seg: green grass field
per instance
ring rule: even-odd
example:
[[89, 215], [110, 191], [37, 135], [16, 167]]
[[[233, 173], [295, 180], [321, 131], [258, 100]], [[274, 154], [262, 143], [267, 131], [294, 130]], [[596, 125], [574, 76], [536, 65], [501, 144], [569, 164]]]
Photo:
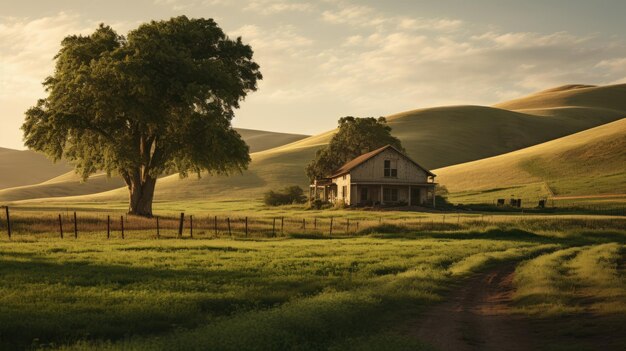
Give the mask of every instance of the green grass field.
[[[625, 321], [623, 301], [625, 241], [624, 220], [620, 218], [570, 216], [557, 223], [533, 217], [523, 219], [504, 215], [487, 225], [467, 221], [465, 226], [416, 231], [399, 230], [397, 226], [381, 226], [367, 234], [309, 239], [294, 236], [271, 239], [230, 239], [156, 240], [133, 232], [124, 240], [116, 239], [107, 240], [96, 234], [61, 240], [51, 235], [18, 234], [9, 242], [3, 234], [0, 248], [0, 349], [51, 349], [158, 350], [245, 349], [272, 350], [287, 349], [322, 350], [431, 349], [402, 331], [406, 322], [418, 318], [430, 306], [443, 300], [466, 276], [502, 262], [524, 260], [516, 283], [519, 312], [540, 323], [542, 311], [550, 311], [550, 318], [558, 319], [579, 311], [579, 300], [570, 296], [570, 279], [585, 288], [576, 290], [580, 298], [595, 296], [589, 308], [599, 320]], [[408, 218], [390, 211], [386, 220], [401, 223]], [[562, 266], [574, 273], [565, 277], [555, 273]], [[46, 213], [45, 209], [31, 210], [29, 216], [36, 218]], [[544, 273], [534, 275], [535, 268]]]

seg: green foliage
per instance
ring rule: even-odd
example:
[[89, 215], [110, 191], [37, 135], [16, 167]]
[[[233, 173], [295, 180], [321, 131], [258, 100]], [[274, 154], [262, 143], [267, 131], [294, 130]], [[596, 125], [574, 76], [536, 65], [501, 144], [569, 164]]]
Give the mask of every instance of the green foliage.
[[339, 130], [332, 138], [326, 147], [317, 151], [315, 158], [306, 168], [306, 173], [310, 180], [318, 179], [326, 177], [349, 160], [353, 159], [362, 154], [369, 152], [386, 145], [391, 145], [404, 152], [404, 150], [399, 139], [391, 135], [391, 127], [388, 126], [385, 117], [380, 117], [377, 119], [372, 117], [362, 118], [357, 118], [349, 116], [340, 118], [338, 124]]
[[264, 204], [271, 206], [276, 206], [292, 204], [300, 204], [305, 202], [306, 200], [303, 189], [298, 186], [289, 186], [278, 192], [273, 191], [269, 191], [264, 194]]
[[332, 205], [328, 202], [326, 202], [320, 199], [316, 199], [311, 202], [311, 208], [316, 210], [320, 210], [324, 208], [330, 208]]
[[449, 192], [446, 186], [445, 185], [437, 184], [435, 188], [435, 194], [442, 197], [447, 197], [448, 194], [449, 196]]
[[258, 65], [252, 60], [253, 50], [239, 39], [230, 40], [212, 19], [192, 19], [182, 16], [165, 21], [153, 21], [140, 26], [125, 37], [119, 35], [110, 27], [102, 25], [89, 36], [72, 35], [65, 38], [57, 55], [55, 72], [43, 82], [48, 95], [27, 111], [23, 127], [25, 143], [29, 148], [46, 153], [55, 160], [64, 158], [73, 162], [78, 173], [85, 179], [99, 171], [118, 174], [124, 179], [131, 193], [130, 212], [151, 216], [153, 195], [157, 176], [175, 171], [184, 177], [191, 173], [205, 172], [221, 174], [244, 170], [249, 162], [248, 147], [231, 125], [234, 110], [250, 91], [254, 91], [261, 76]]

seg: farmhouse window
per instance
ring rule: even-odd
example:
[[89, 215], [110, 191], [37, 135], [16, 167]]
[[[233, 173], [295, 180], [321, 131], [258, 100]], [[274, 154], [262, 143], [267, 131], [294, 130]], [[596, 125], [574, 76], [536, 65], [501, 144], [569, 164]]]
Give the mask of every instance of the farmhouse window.
[[383, 201], [386, 202], [397, 202], [398, 200], [398, 189], [394, 188], [384, 188], [383, 191]]
[[345, 200], [347, 196], [347, 186], [342, 186], [342, 198]]
[[397, 164], [396, 160], [385, 160], [384, 163], [384, 177], [393, 177], [393, 178], [397, 177]]

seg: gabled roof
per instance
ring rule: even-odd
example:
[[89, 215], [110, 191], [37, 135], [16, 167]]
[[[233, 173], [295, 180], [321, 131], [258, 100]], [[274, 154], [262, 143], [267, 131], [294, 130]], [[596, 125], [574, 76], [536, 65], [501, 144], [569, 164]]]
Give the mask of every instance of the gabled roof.
[[394, 150], [401, 155], [413, 163], [418, 167], [423, 170], [431, 176], [436, 176], [425, 168], [421, 166], [407, 155], [399, 150], [393, 146], [388, 144], [382, 147], [367, 153], [361, 155], [346, 163], [338, 169], [333, 172], [333, 174], [328, 178], [333, 178], [349, 173], [351, 170], [364, 163], [368, 160], [390, 148]]

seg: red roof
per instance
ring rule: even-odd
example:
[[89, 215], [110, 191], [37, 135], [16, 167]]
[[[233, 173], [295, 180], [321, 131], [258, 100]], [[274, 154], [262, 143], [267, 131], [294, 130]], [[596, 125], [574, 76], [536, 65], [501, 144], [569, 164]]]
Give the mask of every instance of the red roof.
[[384, 151], [389, 148], [393, 149], [398, 153], [406, 158], [413, 163], [418, 167], [425, 171], [431, 176], [435, 176], [435, 175], [423, 167], [418, 164], [414, 161], [407, 155], [391, 145], [387, 145], [372, 151], [361, 155], [346, 163], [342, 166], [333, 172], [333, 174], [328, 178], [334, 178], [350, 172], [351, 170]]

